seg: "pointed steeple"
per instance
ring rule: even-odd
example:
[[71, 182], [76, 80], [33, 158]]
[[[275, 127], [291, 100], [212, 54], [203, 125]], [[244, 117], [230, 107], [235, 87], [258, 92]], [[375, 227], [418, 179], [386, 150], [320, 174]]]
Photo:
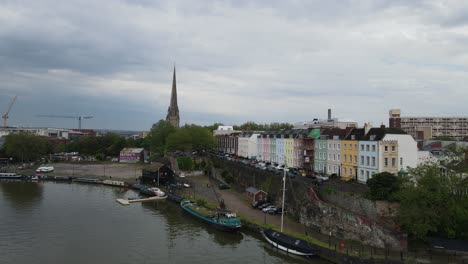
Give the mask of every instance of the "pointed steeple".
[[176, 70], [174, 65], [173, 78], [172, 87], [170, 103], [167, 114], [166, 121], [169, 121], [174, 127], [178, 128], [179, 126], [179, 111], [177, 103], [177, 99], [176, 78]]

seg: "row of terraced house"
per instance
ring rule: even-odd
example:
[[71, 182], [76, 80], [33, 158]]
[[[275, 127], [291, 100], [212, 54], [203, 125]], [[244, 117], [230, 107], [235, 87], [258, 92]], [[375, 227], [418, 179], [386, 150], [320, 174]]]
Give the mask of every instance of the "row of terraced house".
[[257, 132], [244, 132], [231, 130], [223, 133], [215, 133], [218, 151], [245, 158], [298, 168], [302, 168], [309, 172], [330, 175], [335, 174], [344, 180], [354, 179], [364, 184], [374, 173], [387, 172], [395, 174], [404, 172], [410, 167], [416, 167], [418, 163], [418, 151], [417, 144], [413, 137], [407, 134], [401, 129], [382, 126], [374, 128], [367, 124], [362, 128], [333, 128], [299, 129]]

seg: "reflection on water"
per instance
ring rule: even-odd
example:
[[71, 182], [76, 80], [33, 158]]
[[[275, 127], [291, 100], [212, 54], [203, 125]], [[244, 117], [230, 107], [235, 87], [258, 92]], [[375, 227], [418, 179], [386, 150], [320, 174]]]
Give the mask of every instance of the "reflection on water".
[[242, 233], [241, 232], [229, 233], [218, 230], [211, 227], [207, 226], [207, 230], [206, 228], [207, 233], [211, 235], [215, 242], [222, 246], [235, 246], [240, 243], [244, 237]]
[[38, 182], [9, 181], [2, 180], [0, 184], [0, 188], [3, 198], [8, 202], [17, 209], [33, 208], [37, 204], [41, 202], [43, 194], [43, 184]]
[[[135, 196], [133, 191], [124, 191], [111, 187], [81, 184], [51, 183], [0, 182], [0, 247], [0, 264], [33, 263], [65, 263], [69, 264], [90, 263], [136, 263], [224, 263], [304, 263], [265, 247], [266, 243], [258, 234], [246, 232], [232, 234], [216, 230], [183, 211], [178, 204], [168, 201], [158, 201], [146, 203], [137, 203], [126, 206], [119, 205], [114, 199]], [[326, 263], [318, 259], [313, 259], [312, 263]]]

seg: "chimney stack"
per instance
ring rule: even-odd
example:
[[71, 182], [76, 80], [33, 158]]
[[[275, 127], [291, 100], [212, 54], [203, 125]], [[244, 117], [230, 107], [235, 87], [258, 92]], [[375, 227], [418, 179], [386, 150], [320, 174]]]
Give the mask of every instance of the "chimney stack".
[[328, 109], [328, 121], [331, 121], [332, 119], [331, 113], [331, 109]]

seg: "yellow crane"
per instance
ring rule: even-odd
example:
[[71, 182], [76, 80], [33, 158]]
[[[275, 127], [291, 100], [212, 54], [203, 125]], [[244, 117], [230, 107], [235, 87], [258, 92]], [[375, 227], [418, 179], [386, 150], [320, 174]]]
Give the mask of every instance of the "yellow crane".
[[3, 121], [3, 127], [5, 128], [9, 127], [7, 125], [7, 121], [9, 117], [8, 115], [15, 102], [17, 98], [17, 96], [15, 96], [11, 102], [6, 112], [2, 115]]

